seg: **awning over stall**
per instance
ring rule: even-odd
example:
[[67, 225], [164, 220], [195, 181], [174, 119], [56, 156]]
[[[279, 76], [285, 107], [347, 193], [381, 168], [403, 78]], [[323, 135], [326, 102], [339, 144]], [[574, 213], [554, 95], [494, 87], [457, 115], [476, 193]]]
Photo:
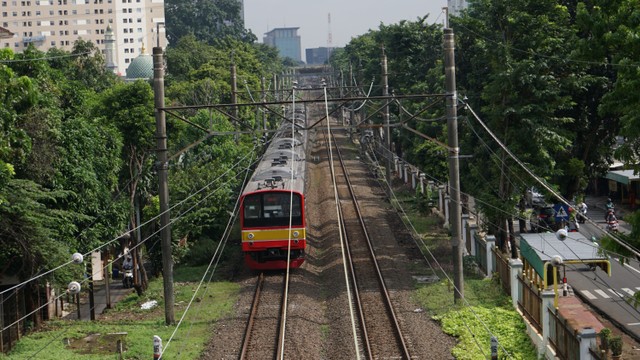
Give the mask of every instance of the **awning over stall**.
[[633, 181], [640, 181], [640, 174], [634, 174], [634, 170], [610, 170], [605, 176], [605, 178], [615, 181], [622, 184], [629, 185]]

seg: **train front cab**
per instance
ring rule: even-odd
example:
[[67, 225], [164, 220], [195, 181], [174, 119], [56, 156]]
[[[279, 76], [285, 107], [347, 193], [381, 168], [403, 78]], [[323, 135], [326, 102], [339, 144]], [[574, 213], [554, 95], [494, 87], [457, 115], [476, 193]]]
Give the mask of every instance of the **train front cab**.
[[[241, 214], [241, 226], [242, 248], [247, 266], [253, 270], [286, 269], [290, 242], [290, 268], [297, 268], [304, 262], [306, 243], [306, 223], [304, 211], [304, 197], [301, 193], [284, 190], [269, 189], [246, 194], [242, 199]], [[288, 211], [291, 206], [292, 212]]]

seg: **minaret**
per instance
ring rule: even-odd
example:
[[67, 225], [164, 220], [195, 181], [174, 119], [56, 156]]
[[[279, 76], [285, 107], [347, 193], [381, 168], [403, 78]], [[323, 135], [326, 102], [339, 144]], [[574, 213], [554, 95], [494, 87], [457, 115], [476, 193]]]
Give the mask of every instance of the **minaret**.
[[105, 44], [105, 56], [106, 68], [115, 73], [117, 73], [117, 66], [114, 60], [115, 50], [115, 38], [112, 30], [109, 24], [106, 30], [104, 42]]

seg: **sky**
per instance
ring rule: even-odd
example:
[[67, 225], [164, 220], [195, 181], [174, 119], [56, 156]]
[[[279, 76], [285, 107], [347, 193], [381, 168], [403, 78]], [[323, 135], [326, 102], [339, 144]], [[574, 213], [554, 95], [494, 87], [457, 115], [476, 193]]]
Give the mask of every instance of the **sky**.
[[[397, 0], [393, 1], [371, 0], [244, 0], [245, 27], [253, 32], [261, 43], [265, 33], [274, 28], [285, 27], [299, 27], [298, 33], [301, 37], [302, 57], [304, 61], [306, 48], [327, 47], [330, 31], [332, 40], [331, 45], [335, 47], [341, 47], [347, 44], [351, 38], [364, 34], [370, 29], [374, 30], [379, 28], [380, 23], [389, 24], [395, 24], [402, 20], [413, 21], [428, 14], [428, 23], [442, 23], [444, 19], [442, 8], [447, 6], [447, 0]], [[328, 19], [329, 13], [331, 18], [330, 27]]]

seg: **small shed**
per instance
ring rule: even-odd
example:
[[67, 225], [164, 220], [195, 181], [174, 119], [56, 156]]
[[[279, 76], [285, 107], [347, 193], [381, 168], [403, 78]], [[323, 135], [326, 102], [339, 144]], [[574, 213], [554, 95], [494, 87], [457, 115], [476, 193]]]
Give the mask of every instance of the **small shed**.
[[547, 265], [553, 265], [552, 258], [557, 255], [561, 257], [563, 264], [584, 264], [588, 265], [599, 266], [610, 275], [610, 263], [608, 259], [600, 250], [598, 244], [588, 239], [583, 235], [578, 232], [568, 232], [566, 237], [562, 241], [556, 233], [546, 232], [544, 233], [526, 233], [520, 234], [520, 252], [526, 267], [533, 268], [538, 276], [542, 279], [545, 286], [553, 284], [547, 273], [548, 270]]

